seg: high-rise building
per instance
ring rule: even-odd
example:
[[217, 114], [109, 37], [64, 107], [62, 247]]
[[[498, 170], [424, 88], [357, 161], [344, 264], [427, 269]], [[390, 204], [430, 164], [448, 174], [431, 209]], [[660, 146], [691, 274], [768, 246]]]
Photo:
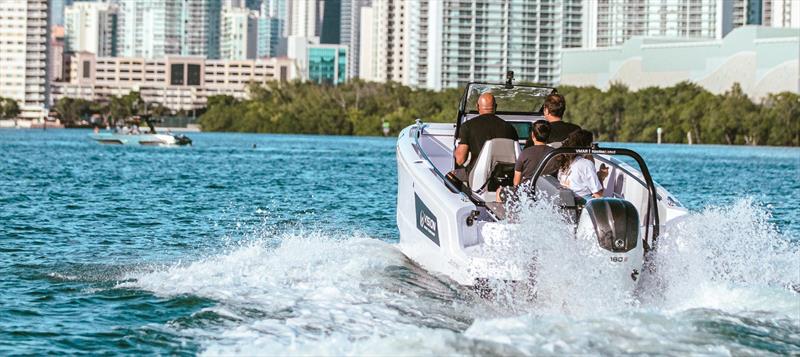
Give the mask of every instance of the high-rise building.
[[800, 28], [800, 2], [793, 0], [763, 0], [762, 11], [763, 17], [762, 24], [766, 26], [785, 28]]
[[221, 24], [220, 19], [221, 13], [220, 0], [118, 0], [120, 9], [118, 30], [119, 36], [119, 48], [117, 52], [122, 56], [133, 56], [149, 58], [157, 58], [169, 54], [195, 55], [215, 58], [219, 58], [219, 43]]
[[257, 19], [257, 36], [256, 55], [258, 58], [273, 57], [278, 57], [281, 43], [281, 25], [282, 23], [280, 19], [261, 14]]
[[371, 0], [342, 0], [341, 7], [340, 44], [348, 46], [348, 69], [350, 72], [349, 77], [359, 77], [360, 61], [360, 49], [361, 45], [360, 41], [361, 35], [361, 9], [366, 6], [370, 6]]
[[181, 37], [179, 30], [182, 24], [175, 20], [181, 18], [180, 3], [168, 0], [120, 0], [119, 39], [120, 47], [118, 51], [120, 56], [135, 57], [156, 58], [171, 54], [180, 54]]
[[55, 25], [51, 27], [49, 66], [49, 78], [51, 82], [63, 81], [65, 78], [65, 26]]
[[285, 37], [295, 36], [309, 38], [318, 37], [320, 32], [321, 18], [322, 13], [320, 10], [321, 4], [321, 0], [300, 0], [298, 1], [291, 1], [282, 4], [286, 7], [286, 22]]
[[51, 25], [64, 25], [64, 13], [65, 7], [71, 5], [73, 2], [73, 0], [52, 0], [50, 4], [50, 9]]
[[[773, 24], [776, 3], [783, 9], [800, 8], [800, 2], [793, 0], [697, 0], [687, 2], [679, 1], [649, 0], [611, 0], [605, 1], [583, 0], [572, 0], [573, 5], [582, 7], [582, 47], [594, 48], [620, 45], [634, 36], [653, 36], [694, 39], [721, 39], [736, 28], [747, 25], [762, 25], [778, 27], [792, 27], [787, 24]], [[566, 43], [564, 47], [577, 47]], [[796, 26], [800, 26], [800, 16], [798, 22]], [[565, 21], [565, 31], [568, 25]]]
[[418, 39], [407, 36], [412, 30], [412, 23], [407, 21], [409, 11], [414, 2], [409, 2], [402, 0], [374, 0], [369, 8], [362, 8], [360, 25], [362, 30], [360, 50], [359, 76], [363, 79], [373, 81], [393, 81], [408, 84], [406, 63], [409, 56], [410, 45]]
[[341, 38], [341, 26], [344, 19], [342, 19], [342, 9], [343, 3], [348, 2], [348, 0], [324, 0], [322, 8], [322, 21], [320, 29], [320, 42], [324, 44], [340, 44]]
[[204, 56], [208, 58], [219, 58], [219, 42], [221, 25], [220, 20], [221, 9], [219, 0], [184, 0], [180, 9], [180, 18], [178, 31], [181, 41], [180, 46], [182, 55], [193, 56]]
[[13, 99], [18, 103], [21, 111], [19, 117], [25, 119], [40, 119], [46, 117], [49, 104], [49, 80], [48, 69], [49, 17], [47, 0], [29, 0], [25, 1], [4, 0], [0, 2], [0, 18], [3, 22], [0, 26], [0, 38], [2, 42], [0, 48], [0, 96]]
[[558, 83], [560, 54], [562, 38], [562, 5], [546, 0], [523, 0], [498, 2], [443, 0], [442, 5], [442, 29], [441, 68], [428, 68], [432, 80], [428, 81], [436, 89], [463, 85], [470, 81], [485, 81], [504, 82], [506, 71], [513, 70], [517, 80], [545, 84]]
[[256, 58], [257, 50], [258, 22], [258, 13], [243, 7], [229, 7], [225, 6], [222, 10], [220, 37], [220, 55], [222, 59], [240, 60]]
[[94, 53], [102, 57], [116, 56], [117, 8], [115, 4], [100, 2], [87, 2], [76, 2], [64, 8], [64, 18], [66, 33], [65, 45], [67, 52], [75, 52], [84, 51]]

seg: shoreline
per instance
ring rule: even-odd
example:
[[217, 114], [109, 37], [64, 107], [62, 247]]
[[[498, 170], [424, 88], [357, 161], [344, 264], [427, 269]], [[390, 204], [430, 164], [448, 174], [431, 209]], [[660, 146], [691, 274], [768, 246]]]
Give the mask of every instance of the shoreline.
[[[376, 135], [345, 135], [325, 134], [303, 133], [285, 133], [263, 132], [214, 131], [203, 131], [197, 124], [189, 127], [155, 127], [159, 133], [169, 130], [172, 132], [195, 133], [247, 134], [254, 135], [281, 135], [312, 136], [355, 138], [396, 138], [395, 135], [384, 136]], [[709, 143], [695, 144], [662, 142], [662, 144], [658, 144], [655, 142], [620, 141], [616, 142], [601, 142], [599, 143], [608, 144], [637, 144], [660, 145], [671, 145], [707, 147], [715, 146], [720, 147], [740, 147], [763, 148], [775, 148], [800, 149], [800, 146], [782, 146], [760, 145], [734, 144]], [[0, 130], [30, 130], [47, 131], [40, 126], [20, 126], [16, 127], [10, 126], [0, 126]], [[74, 128], [59, 126], [52, 127], [48, 125], [46, 129], [83, 130], [93, 130], [89, 128]]]

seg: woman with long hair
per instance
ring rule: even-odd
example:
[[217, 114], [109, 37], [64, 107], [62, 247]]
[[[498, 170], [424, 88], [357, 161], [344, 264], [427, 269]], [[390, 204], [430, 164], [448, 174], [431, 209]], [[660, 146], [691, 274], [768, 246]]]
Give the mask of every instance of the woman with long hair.
[[[603, 197], [603, 187], [598, 177], [594, 162], [578, 154], [562, 154], [560, 157], [560, 165], [558, 175], [559, 180], [562, 185], [572, 190], [576, 196], [580, 197], [587, 201], [593, 198], [599, 198]], [[562, 147], [585, 148], [590, 148], [593, 140], [593, 136], [591, 132], [582, 129], [571, 132], [563, 143]]]

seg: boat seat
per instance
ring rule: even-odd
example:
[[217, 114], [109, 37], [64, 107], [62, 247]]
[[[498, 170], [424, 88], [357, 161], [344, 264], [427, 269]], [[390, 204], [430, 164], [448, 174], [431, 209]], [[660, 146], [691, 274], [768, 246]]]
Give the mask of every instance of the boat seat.
[[487, 141], [479, 154], [469, 175], [469, 184], [471, 189], [479, 195], [487, 202], [491, 202], [495, 201], [495, 186], [491, 181], [496, 181], [502, 176], [507, 176], [510, 168], [510, 179], [513, 179], [513, 170], [516, 160], [520, 153], [520, 148], [518, 142], [514, 140], [498, 138]]

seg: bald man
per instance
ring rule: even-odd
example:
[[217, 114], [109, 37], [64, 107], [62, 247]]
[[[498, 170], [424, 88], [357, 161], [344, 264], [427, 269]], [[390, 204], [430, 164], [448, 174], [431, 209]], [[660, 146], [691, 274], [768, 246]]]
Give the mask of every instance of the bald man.
[[477, 104], [477, 110], [480, 115], [462, 124], [459, 134], [459, 143], [454, 153], [455, 161], [458, 166], [462, 166], [467, 161], [468, 153], [471, 158], [466, 170], [469, 173], [485, 143], [490, 140], [498, 138], [505, 138], [514, 140], [518, 140], [518, 136], [516, 131], [512, 125], [495, 115], [496, 105], [494, 96], [490, 93], [484, 93], [479, 98]]

